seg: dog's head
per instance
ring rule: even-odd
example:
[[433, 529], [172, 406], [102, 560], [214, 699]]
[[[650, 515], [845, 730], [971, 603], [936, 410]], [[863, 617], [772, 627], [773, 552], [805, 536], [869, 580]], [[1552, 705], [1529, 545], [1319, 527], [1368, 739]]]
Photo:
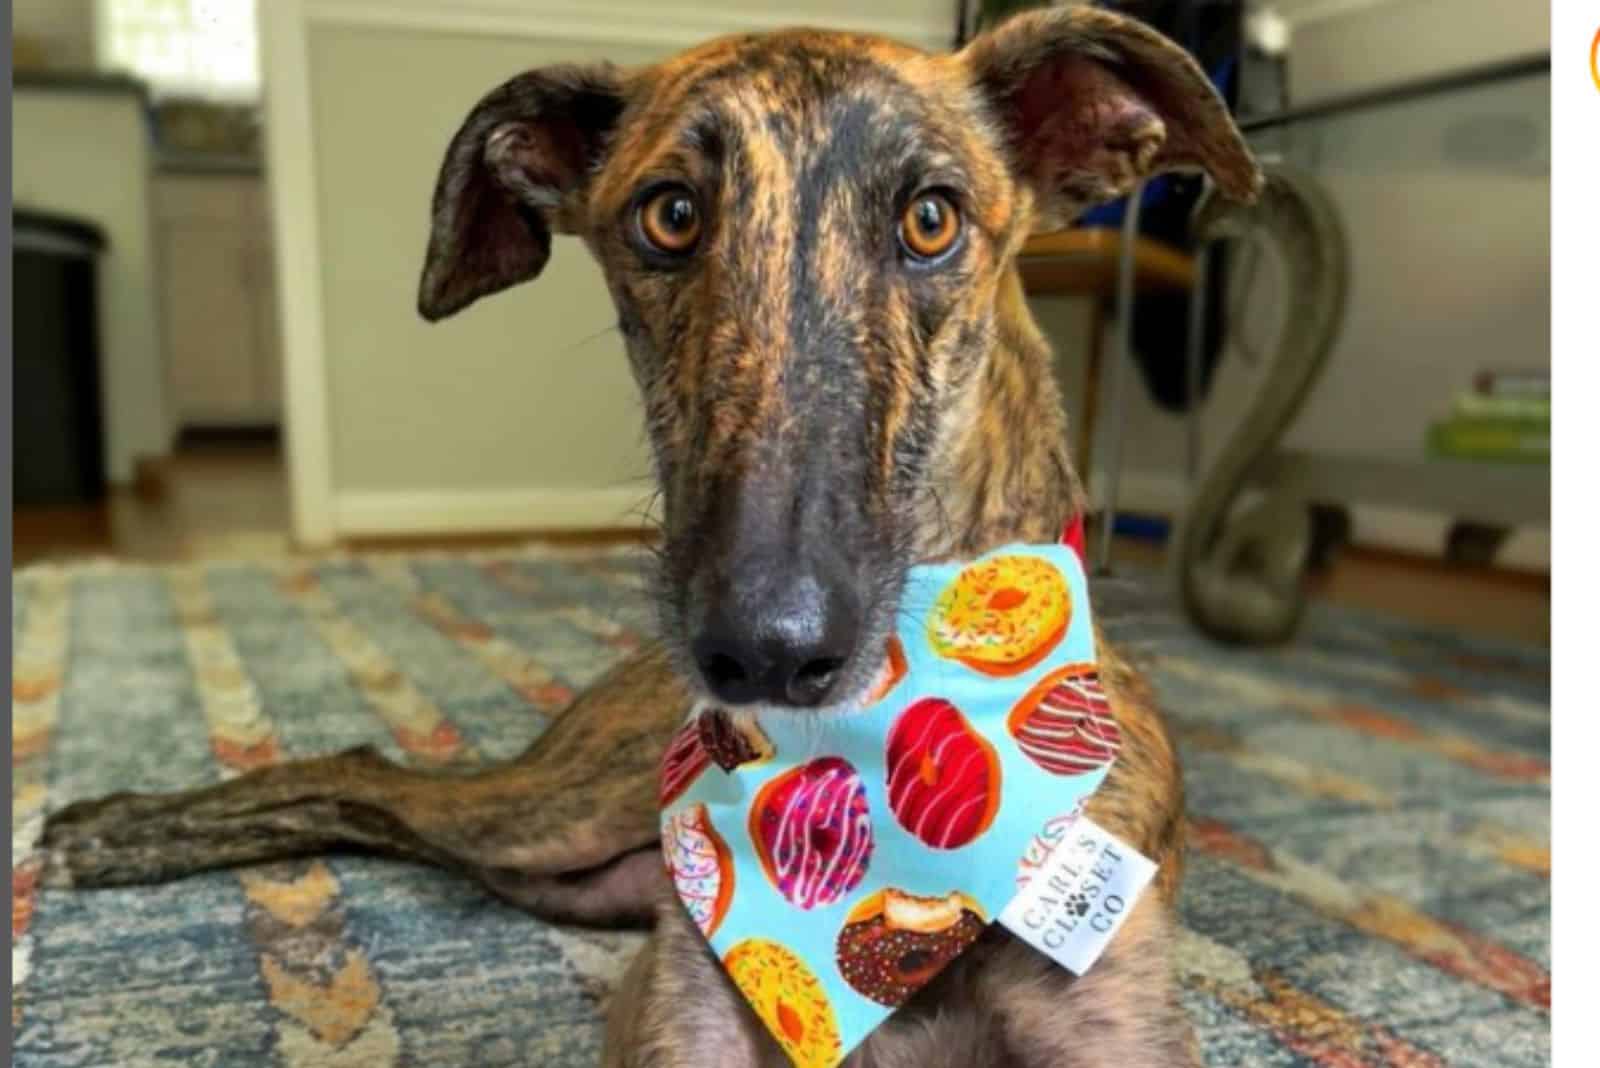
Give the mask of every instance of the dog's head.
[[666, 628], [684, 665], [722, 700], [805, 706], [847, 700], [867, 686], [889, 628], [935, 474], [930, 470], [957, 411], [970, 410], [997, 333], [996, 292], [1028, 234], [1063, 226], [1088, 207], [1127, 193], [1139, 178], [1169, 168], [1205, 168], [1229, 195], [1252, 196], [1259, 175], [1216, 93], [1186, 53], [1141, 24], [1089, 8], [1065, 8], [1019, 16], [952, 55], [931, 55], [878, 38], [804, 30], [721, 39], [644, 70], [565, 66], [532, 70], [496, 88], [475, 107], [450, 145], [437, 186], [419, 309], [431, 321], [541, 272], [555, 231], [580, 235], [603, 267], [644, 402], [663, 500]]

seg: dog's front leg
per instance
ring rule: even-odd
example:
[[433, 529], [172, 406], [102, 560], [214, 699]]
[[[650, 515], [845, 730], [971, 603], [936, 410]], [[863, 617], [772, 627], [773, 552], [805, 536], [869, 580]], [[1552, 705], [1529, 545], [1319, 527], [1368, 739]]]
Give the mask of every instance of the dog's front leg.
[[612, 999], [608, 1017], [603, 1068], [752, 1068], [789, 1063], [748, 1007], [670, 891], [662, 898], [655, 933], [633, 962]]
[[658, 844], [655, 764], [681, 720], [689, 699], [659, 652], [644, 652], [618, 667], [577, 700], [523, 755], [505, 765], [476, 769], [403, 768], [367, 748], [264, 768], [214, 786], [168, 794], [121, 794], [71, 805], [49, 818], [44, 837], [50, 882], [83, 887], [159, 882], [205, 870], [344, 849], [374, 852], [461, 870], [520, 906], [552, 919], [599, 923], [648, 921], [655, 896], [664, 884]]
[[1100, 958], [1082, 977], [1076, 977], [1021, 941], [1012, 942], [990, 962], [978, 986], [988, 1015], [997, 1021], [1008, 1064], [1031, 1068], [1198, 1068], [1200, 1062], [1191, 1024], [1178, 999], [1171, 958], [1173, 923], [1166, 904], [1155, 894], [1144, 896]]

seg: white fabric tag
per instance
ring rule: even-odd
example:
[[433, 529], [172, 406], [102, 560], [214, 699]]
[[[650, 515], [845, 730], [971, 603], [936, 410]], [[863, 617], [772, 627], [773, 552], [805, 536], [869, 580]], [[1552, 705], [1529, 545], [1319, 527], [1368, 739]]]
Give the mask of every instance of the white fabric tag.
[[1025, 865], [1031, 869], [1024, 886], [999, 914], [998, 921], [1017, 936], [1079, 976], [1093, 965], [1116, 933], [1156, 871], [1157, 865], [1082, 815], [1075, 816], [1043, 862]]

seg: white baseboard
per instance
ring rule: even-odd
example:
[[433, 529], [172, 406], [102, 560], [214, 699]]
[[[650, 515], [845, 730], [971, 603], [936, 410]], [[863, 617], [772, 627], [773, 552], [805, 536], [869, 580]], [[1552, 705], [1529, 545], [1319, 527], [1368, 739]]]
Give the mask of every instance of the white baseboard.
[[412, 536], [590, 529], [642, 528], [648, 525], [641, 512], [649, 498], [649, 489], [642, 483], [636, 486], [611, 488], [460, 491], [342, 491], [334, 499], [334, 523], [337, 536]]

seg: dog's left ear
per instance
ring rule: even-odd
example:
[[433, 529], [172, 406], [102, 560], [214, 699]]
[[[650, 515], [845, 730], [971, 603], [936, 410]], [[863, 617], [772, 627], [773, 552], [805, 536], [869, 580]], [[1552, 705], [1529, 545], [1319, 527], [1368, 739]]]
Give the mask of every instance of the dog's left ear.
[[1261, 186], [1261, 173], [1224, 104], [1197, 63], [1173, 42], [1137, 20], [1082, 5], [1025, 12], [975, 39], [959, 55], [1000, 125], [1019, 177], [1032, 186], [1037, 197], [1037, 230], [1059, 229], [1091, 206], [1129, 193], [1139, 179], [1166, 170], [1200, 168], [1209, 173], [1226, 196], [1252, 201]]

